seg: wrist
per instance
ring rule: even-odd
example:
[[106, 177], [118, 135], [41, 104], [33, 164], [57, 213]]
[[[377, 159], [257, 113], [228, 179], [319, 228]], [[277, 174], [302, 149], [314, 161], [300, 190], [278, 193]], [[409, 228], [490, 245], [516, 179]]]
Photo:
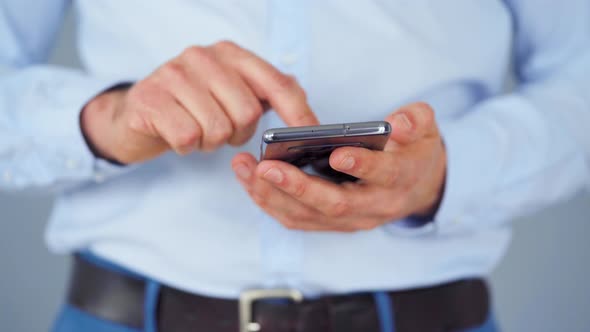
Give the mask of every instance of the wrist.
[[117, 151], [116, 136], [114, 119], [116, 111], [122, 104], [127, 89], [114, 88], [106, 91], [89, 101], [82, 110], [80, 116], [80, 124], [83, 135], [89, 148], [97, 158], [104, 159], [119, 164], [121, 164]]
[[446, 172], [447, 164], [446, 151], [443, 144], [442, 152], [436, 167], [436, 171], [434, 172], [433, 185], [431, 190], [429, 190], [424, 206], [416, 211], [412, 216], [417, 219], [433, 219], [439, 208], [444, 194], [446, 179]]

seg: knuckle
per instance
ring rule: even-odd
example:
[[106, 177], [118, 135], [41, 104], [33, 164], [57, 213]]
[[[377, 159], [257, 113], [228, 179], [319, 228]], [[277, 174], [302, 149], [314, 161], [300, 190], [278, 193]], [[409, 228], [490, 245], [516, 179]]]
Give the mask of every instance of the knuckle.
[[433, 112], [432, 111], [428, 111], [424, 113], [424, 124], [426, 128], [430, 128], [430, 127], [434, 126], [435, 122], [435, 117]]
[[174, 147], [182, 149], [184, 149], [196, 146], [199, 140], [200, 136], [200, 132], [201, 131], [196, 128], [191, 128], [193, 129], [187, 130], [178, 134], [174, 143]]
[[126, 98], [126, 102], [132, 109], [136, 109], [140, 112], [157, 109], [162, 102], [166, 97], [166, 93], [154, 80], [143, 80], [134, 86], [128, 93]]
[[214, 116], [209, 122], [208, 120], [208, 125], [204, 129], [204, 142], [207, 147], [215, 148], [227, 142], [231, 137], [233, 132], [233, 128], [229, 120], [218, 116]]
[[216, 42], [213, 46], [213, 47], [221, 52], [234, 52], [239, 49], [238, 45], [232, 41], [228, 40], [222, 40], [218, 42]]
[[145, 89], [141, 83], [136, 85], [133, 89], [129, 90], [126, 97], [125, 104], [127, 110], [131, 109], [139, 113], [139, 109], [140, 110], [151, 104], [151, 93]]
[[346, 199], [342, 197], [337, 199], [329, 205], [327, 211], [326, 211], [328, 216], [330, 217], [337, 218], [342, 217], [348, 214], [350, 210], [350, 202]]
[[180, 83], [186, 81], [186, 74], [183, 66], [179, 63], [172, 61], [167, 63], [160, 69], [159, 73], [162, 77], [164, 83]]
[[368, 176], [370, 173], [370, 169], [367, 165], [367, 163], [361, 162], [359, 159], [361, 158], [356, 158], [356, 165], [354, 165], [352, 169], [358, 176], [359, 177], [363, 178]]
[[209, 55], [209, 54], [206, 49], [206, 48], [198, 46], [193, 45], [186, 48], [181, 54], [181, 58], [194, 59], [199, 59], [210, 56]]
[[414, 106], [419, 109], [422, 110], [428, 110], [432, 111], [431, 105], [426, 102], [422, 101], [417, 101], [419, 102], [414, 103]]
[[300, 93], [303, 91], [299, 91], [299, 86], [295, 77], [290, 75], [286, 75], [277, 71], [274, 78], [276, 83], [278, 91], [294, 91]]
[[265, 194], [261, 192], [251, 192], [249, 193], [254, 202], [259, 206], [264, 209], [268, 208], [268, 201]]
[[128, 117], [125, 123], [126, 128], [133, 132], [144, 133], [144, 132], [148, 132], [150, 128], [149, 127], [147, 122], [142, 115], [138, 114], [134, 114], [134, 115]]
[[435, 117], [434, 112], [431, 106], [428, 104], [424, 102], [418, 102], [416, 105], [422, 121], [425, 126], [432, 126], [434, 122]]
[[253, 102], [249, 105], [245, 105], [240, 109], [240, 113], [235, 116], [233, 116], [231, 120], [234, 125], [236, 130], [240, 130], [251, 127], [253, 125], [258, 121], [262, 114], [262, 110], [261, 105]]
[[218, 63], [214, 53], [210, 50], [206, 48], [197, 46], [193, 46], [188, 48], [182, 53], [181, 57], [183, 61], [196, 68], [207, 68], [213, 71], [217, 70], [218, 66]]
[[262, 114], [262, 109], [260, 104], [253, 103], [252, 105], [244, 107], [240, 116], [236, 119], [236, 123], [238, 127], [247, 127], [252, 125], [257, 122]]
[[305, 182], [301, 181], [298, 181], [293, 184], [293, 186], [292, 193], [294, 197], [299, 198], [303, 197], [305, 194], [307, 190], [307, 186]]
[[214, 129], [212, 130], [208, 136], [208, 140], [214, 145], [220, 145], [228, 141], [232, 134], [232, 131], [231, 126], [225, 125], [221, 126], [218, 126]]

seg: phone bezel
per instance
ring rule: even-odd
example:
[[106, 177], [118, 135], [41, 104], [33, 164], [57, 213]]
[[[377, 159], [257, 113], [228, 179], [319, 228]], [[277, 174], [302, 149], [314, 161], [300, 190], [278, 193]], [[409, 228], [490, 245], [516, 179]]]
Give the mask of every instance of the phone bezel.
[[[261, 160], [275, 159], [287, 161], [297, 158], [297, 153], [289, 153], [289, 150], [295, 147], [305, 146], [334, 145], [335, 148], [343, 146], [359, 146], [375, 150], [382, 150], [391, 132], [391, 125], [385, 121], [370, 121], [364, 122], [346, 123], [299, 127], [272, 128], [265, 131], [262, 136], [260, 155]], [[269, 153], [269, 146], [272, 151]]]

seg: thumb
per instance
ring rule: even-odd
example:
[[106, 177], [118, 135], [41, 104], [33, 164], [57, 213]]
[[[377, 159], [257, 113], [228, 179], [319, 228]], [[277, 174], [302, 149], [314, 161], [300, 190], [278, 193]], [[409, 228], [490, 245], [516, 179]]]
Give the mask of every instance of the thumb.
[[385, 120], [390, 123], [392, 127], [392, 131], [390, 137], [395, 143], [403, 145], [410, 144], [426, 136], [438, 134], [438, 129], [435, 122], [434, 113], [433, 109], [427, 104], [422, 102], [418, 102], [404, 106], [388, 116]]

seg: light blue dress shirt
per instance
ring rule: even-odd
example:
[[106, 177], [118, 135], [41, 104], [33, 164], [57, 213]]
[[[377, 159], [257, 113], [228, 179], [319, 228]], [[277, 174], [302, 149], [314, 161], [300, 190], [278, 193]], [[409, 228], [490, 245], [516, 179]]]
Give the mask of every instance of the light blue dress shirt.
[[[97, 255], [184, 290], [222, 297], [236, 297], [244, 288], [285, 286], [299, 289], [307, 295], [422, 286], [470, 276], [485, 276], [503, 255], [510, 238], [509, 220], [574, 194], [589, 184], [590, 124], [590, 0], [454, 1], [397, 0], [344, 1], [272, 0], [74, 1], [79, 16], [78, 48], [84, 70], [78, 71], [44, 64], [69, 0], [3, 0], [0, 6], [0, 187], [4, 190], [51, 190], [58, 194], [45, 239], [54, 252], [65, 253], [87, 248]], [[139, 80], [190, 45], [207, 45], [223, 39], [231, 40], [262, 56], [283, 71], [294, 74], [308, 93], [309, 101], [322, 123], [379, 120], [406, 102], [425, 101], [434, 106], [449, 156], [445, 195], [434, 222], [419, 228], [409, 228], [393, 222], [373, 230], [350, 234], [291, 231], [284, 228], [255, 205], [234, 178], [229, 161], [239, 150], [258, 154], [261, 130], [284, 125], [270, 112], [260, 121], [258, 133], [242, 148], [223, 147], [218, 152], [180, 157], [171, 153], [141, 165], [120, 168], [95, 158], [85, 144], [78, 123], [81, 107], [96, 94], [119, 82]], [[512, 64], [518, 82], [513, 92], [503, 93]], [[555, 220], [567, 227], [567, 220]]]

